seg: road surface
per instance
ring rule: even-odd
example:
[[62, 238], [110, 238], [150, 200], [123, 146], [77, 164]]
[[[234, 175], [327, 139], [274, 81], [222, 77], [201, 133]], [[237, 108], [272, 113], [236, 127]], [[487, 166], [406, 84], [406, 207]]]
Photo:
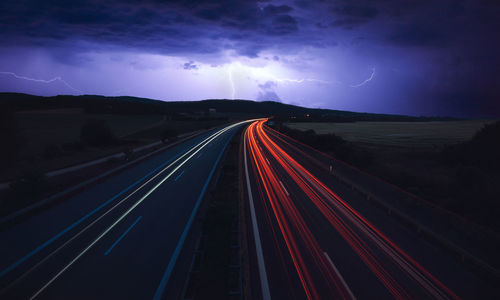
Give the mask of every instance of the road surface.
[[331, 175], [328, 167], [320, 167], [309, 158], [318, 155], [306, 147], [301, 147], [286, 137], [266, 127], [263, 120], [251, 124], [245, 132], [244, 165], [245, 184], [248, 201], [246, 216], [249, 240], [250, 291], [255, 299], [498, 299], [498, 291], [475, 275], [467, 271], [448, 255], [425, 241], [357, 193], [339, 182]]
[[31, 217], [25, 221], [0, 232], [0, 299], [162, 299], [179, 254], [204, 194], [225, 148], [235, 132], [246, 123], [242, 122], [203, 134], [144, 161], [58, 204]]

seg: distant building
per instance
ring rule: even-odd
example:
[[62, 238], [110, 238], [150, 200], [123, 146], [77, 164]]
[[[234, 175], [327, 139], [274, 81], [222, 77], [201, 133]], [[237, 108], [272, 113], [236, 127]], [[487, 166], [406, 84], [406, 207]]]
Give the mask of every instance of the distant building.
[[216, 114], [216, 109], [214, 108], [209, 108], [208, 111], [209, 116], [215, 116]]

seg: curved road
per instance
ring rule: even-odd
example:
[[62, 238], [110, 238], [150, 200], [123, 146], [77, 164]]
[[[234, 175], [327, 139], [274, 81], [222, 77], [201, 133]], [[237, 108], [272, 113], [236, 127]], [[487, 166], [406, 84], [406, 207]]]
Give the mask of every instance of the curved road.
[[244, 162], [248, 203], [246, 220], [248, 224], [250, 279], [252, 298], [273, 299], [498, 299], [498, 291], [464, 269], [453, 259], [422, 239], [355, 192], [340, 183], [331, 175], [328, 167], [319, 166], [309, 158], [319, 155], [265, 126], [265, 121], [258, 121], [251, 124], [245, 132]]
[[225, 148], [235, 132], [247, 122], [242, 122], [203, 134], [174, 147], [118, 174], [51, 208], [43, 211], [23, 222], [0, 232], [0, 299], [160, 299], [163, 295], [182, 247], [208, 185]]

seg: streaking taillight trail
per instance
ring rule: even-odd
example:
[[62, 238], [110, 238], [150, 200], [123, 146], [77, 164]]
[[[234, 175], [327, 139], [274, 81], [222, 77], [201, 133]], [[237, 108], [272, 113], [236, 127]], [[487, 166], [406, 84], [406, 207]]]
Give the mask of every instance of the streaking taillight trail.
[[[257, 143], [255, 129], [259, 122], [250, 125], [246, 133], [247, 144], [250, 155], [250, 159], [253, 161], [254, 173], [258, 175], [259, 182], [271, 208], [273, 214], [279, 226], [280, 231], [285, 241], [288, 251], [298, 275], [305, 293], [308, 299], [317, 299], [321, 298], [318, 292], [317, 283], [313, 280], [311, 275], [313, 271], [319, 271], [332, 295], [336, 298], [349, 299], [349, 292], [341, 283], [324, 254], [318, 243], [304, 221], [299, 211], [281, 183], [271, 165], [267, 162], [263, 152]], [[306, 259], [313, 262], [315, 268], [313, 270], [305, 263]], [[301, 251], [301, 249], [306, 249], [306, 251]]]
[[[348, 244], [375, 276], [396, 299], [413, 299], [412, 295], [384, 263], [388, 261], [393, 264], [431, 297], [437, 299], [459, 299], [459, 297], [373, 225], [351, 206], [281, 148], [273, 139], [276, 139], [290, 147], [295, 147], [273, 132], [269, 136], [264, 127], [265, 120], [253, 122], [248, 128], [245, 136], [256, 179], [271, 209], [273, 217], [277, 223], [306, 295], [310, 300], [328, 297], [345, 299], [354, 297], [343, 279], [320, 246], [313, 233], [309, 228], [295, 201], [280, 179], [277, 171], [269, 161], [276, 162], [275, 167], [292, 179], [295, 186], [300, 189]], [[312, 274], [321, 274], [322, 281], [314, 280]], [[380, 252], [384, 256], [384, 262], [380, 258]], [[321, 288], [322, 294], [318, 292], [320, 286], [329, 288]], [[330, 295], [324, 295], [325, 290], [329, 291]]]

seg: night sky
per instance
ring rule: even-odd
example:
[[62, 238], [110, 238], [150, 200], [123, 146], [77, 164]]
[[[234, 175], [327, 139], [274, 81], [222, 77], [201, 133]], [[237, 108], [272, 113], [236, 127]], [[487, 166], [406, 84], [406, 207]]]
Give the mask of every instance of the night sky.
[[500, 0], [415, 0], [257, 1], [202, 1], [110, 0], [106, 1], [4, 0], [0, 4], [0, 91], [42, 95], [75, 94], [127, 95], [166, 100], [196, 100], [212, 98], [270, 100], [306, 106], [369, 112], [470, 117], [500, 117]]

